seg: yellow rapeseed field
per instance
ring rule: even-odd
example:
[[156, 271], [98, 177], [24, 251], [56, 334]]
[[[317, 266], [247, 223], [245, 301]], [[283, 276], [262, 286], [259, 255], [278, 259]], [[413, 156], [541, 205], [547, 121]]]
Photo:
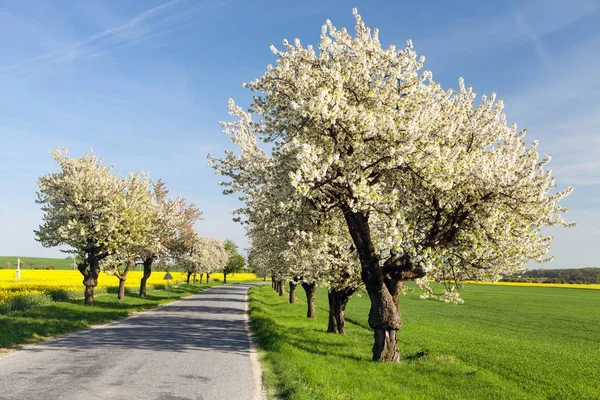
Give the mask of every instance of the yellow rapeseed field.
[[[41, 294], [59, 290], [73, 292], [81, 291], [82, 295], [84, 288], [82, 282], [83, 278], [79, 271], [69, 270], [31, 270], [23, 269], [21, 273], [21, 279], [16, 279], [16, 270], [0, 270], [0, 305], [18, 297]], [[99, 290], [118, 287], [119, 282], [117, 278], [108, 274], [102, 273], [99, 278], [97, 289]], [[167, 282], [163, 279], [165, 275], [165, 271], [154, 271], [146, 284], [150, 287], [157, 285], [163, 285]], [[130, 271], [127, 277], [126, 287], [133, 288], [139, 287], [142, 271]], [[228, 275], [228, 281], [249, 281], [257, 279], [255, 274], [249, 273], [238, 273]], [[173, 279], [169, 283], [173, 285], [184, 282], [188, 274], [181, 272], [171, 272]], [[223, 273], [212, 273], [210, 281], [223, 281]]]
[[465, 281], [465, 283], [490, 285], [513, 286], [536, 287], [568, 288], [589, 289], [600, 289], [600, 284], [575, 284], [545, 283], [523, 282], [499, 282], [493, 283], [489, 282], [485, 282]]
[[39, 290], [24, 288], [19, 290], [14, 291], [10, 290], [4, 290], [0, 289], [0, 305], [9, 302], [18, 297], [36, 295], [45, 293]]
[[[18, 288], [43, 290], [45, 288], [72, 290], [83, 290], [83, 286], [82, 282], [83, 278], [79, 271], [67, 270], [21, 270], [21, 279], [16, 279], [16, 274], [15, 270], [0, 270], [0, 289], [9, 289], [14, 291]], [[119, 283], [117, 277], [102, 273], [99, 278], [98, 284], [97, 288], [102, 288], [117, 287]], [[138, 271], [130, 271], [127, 277], [126, 287], [138, 287], [142, 276], [142, 272]], [[154, 271], [146, 284], [153, 285], [164, 284], [164, 271]], [[185, 280], [185, 274], [178, 272], [171, 272], [174, 279], [172, 282]]]
[[[252, 281], [260, 279], [258, 278], [257, 278], [256, 274], [252, 273], [237, 273], [233, 274], [228, 274], [227, 277], [228, 281]], [[223, 281], [223, 274], [221, 273], [215, 273], [211, 274], [211, 280], [218, 279], [219, 281]]]
[[[82, 297], [84, 288], [82, 282], [83, 278], [79, 271], [67, 270], [31, 270], [23, 269], [21, 273], [21, 279], [16, 279], [16, 270], [0, 270], [0, 306], [8, 304], [20, 298], [29, 298], [38, 295], [48, 295], [53, 292], [67, 292], [78, 297], [79, 292]], [[119, 282], [116, 277], [102, 273], [99, 278], [97, 289], [97, 294], [106, 293], [106, 289], [118, 287]], [[139, 287], [142, 271], [131, 271], [128, 275], [125, 287], [134, 288]], [[164, 271], [154, 271], [147, 283], [148, 287], [165, 284], [164, 277]], [[184, 273], [172, 272], [173, 280], [169, 283], [174, 284], [185, 279]]]

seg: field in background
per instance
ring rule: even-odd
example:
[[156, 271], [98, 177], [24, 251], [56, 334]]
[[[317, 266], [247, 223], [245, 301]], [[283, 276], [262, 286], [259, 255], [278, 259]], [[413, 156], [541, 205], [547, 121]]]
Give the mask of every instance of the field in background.
[[[352, 297], [347, 309], [347, 336], [326, 333], [328, 311], [326, 290], [319, 290], [317, 298], [317, 320], [306, 319], [306, 304], [302, 299], [293, 305], [287, 303], [287, 297], [280, 297], [269, 287], [256, 287], [251, 290], [250, 299], [251, 324], [263, 362], [266, 386], [286, 399], [593, 399], [600, 398], [600, 345], [600, 290], [570, 290], [562, 288], [484, 285], [466, 285], [462, 295], [466, 304], [456, 305], [418, 298], [420, 292], [410, 283], [411, 292], [399, 299], [405, 324], [398, 336], [403, 361], [395, 365], [370, 362], [373, 335], [367, 324], [369, 301], [367, 294]], [[298, 290], [299, 297], [304, 297], [303, 290]]]
[[[60, 287], [66, 289], [74, 289], [83, 291], [83, 287], [82, 282], [83, 278], [79, 271], [53, 270], [21, 270], [21, 279], [16, 279], [16, 272], [13, 270], [0, 270], [0, 289], [8, 289], [15, 290], [18, 288], [29, 288]], [[116, 277], [102, 272], [98, 281], [98, 288], [118, 287], [119, 281]], [[138, 287], [142, 276], [142, 272], [136, 271], [130, 271], [127, 276], [126, 287]], [[163, 278], [166, 272], [162, 271], [154, 271], [146, 284], [153, 285], [159, 285], [167, 283]], [[186, 274], [179, 272], [172, 272], [173, 280], [171, 284], [185, 280]]]
[[[14, 279], [16, 275], [15, 271], [17, 267], [17, 259], [20, 258], [22, 270], [68, 270], [73, 271], [73, 265], [71, 259], [25, 257], [11, 256], [0, 256], [0, 287], [2, 287], [2, 282], [10, 279]], [[257, 280], [256, 274], [251, 273], [236, 273], [232, 274], [228, 274], [228, 280], [235, 281], [246, 281]], [[222, 273], [216, 272], [211, 275], [211, 280], [222, 281], [224, 277]], [[158, 274], [162, 278], [166, 272], [157, 270], [153, 272], [151, 279], [158, 279]], [[141, 266], [136, 266], [129, 274], [130, 277], [135, 276], [134, 272], [141, 272]], [[22, 278], [26, 275], [32, 277], [43, 276], [22, 272], [21, 274]], [[177, 275], [176, 279], [181, 280], [186, 279], [187, 275], [182, 278], [183, 275]], [[81, 276], [77, 270], [75, 274]], [[137, 278], [139, 284], [141, 276]], [[78, 282], [81, 283], [81, 277]], [[116, 281], [116, 278], [111, 278]], [[55, 278], [48, 278], [52, 280]], [[59, 277], [59, 275], [54, 276]]]
[[[252, 273], [237, 273], [233, 274], [227, 274], [227, 282], [249, 281], [264, 280], [261, 278], [257, 278], [256, 274]], [[222, 273], [219, 272], [211, 274], [211, 281], [221, 281], [222, 283], [224, 277]]]
[[[82, 283], [83, 278], [78, 270], [36, 270], [24, 269], [20, 271], [20, 279], [16, 279], [16, 270], [0, 269], [0, 314], [6, 314], [12, 312], [18, 312], [45, 305], [55, 301], [74, 300], [83, 298], [84, 287]], [[97, 286], [94, 291], [96, 296], [116, 292], [119, 284], [118, 278], [106, 273], [101, 273]], [[154, 271], [147, 282], [148, 290], [165, 288], [167, 283], [164, 279], [166, 271]], [[139, 271], [130, 271], [127, 276], [126, 287], [130, 294], [137, 293], [143, 273]], [[245, 273], [228, 274], [228, 283], [244, 282], [256, 280], [255, 274]], [[170, 271], [172, 278], [168, 285], [172, 287], [187, 281], [187, 273], [175, 271]], [[223, 273], [212, 273], [210, 283], [223, 281]], [[189, 283], [196, 283], [194, 282], [191, 278]]]
[[600, 289], [600, 284], [587, 284], [565, 283], [549, 283], [527, 282], [508, 282], [502, 281], [493, 283], [487, 282], [480, 282], [468, 281], [467, 284], [484, 285], [507, 286], [536, 287], [557, 288], [565, 288], [588, 289]]
[[71, 259], [63, 258], [42, 258], [30, 257], [8, 256], [0, 256], [0, 269], [17, 269], [17, 259], [20, 258], [21, 262], [21, 269], [46, 269], [69, 270], [73, 270], [72, 264], [73, 264]]

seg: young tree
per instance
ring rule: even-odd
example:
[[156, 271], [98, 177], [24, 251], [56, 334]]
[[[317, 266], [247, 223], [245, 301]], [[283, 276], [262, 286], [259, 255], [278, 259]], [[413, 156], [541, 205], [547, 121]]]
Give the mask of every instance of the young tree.
[[[161, 179], [153, 185], [153, 199], [150, 211], [152, 220], [152, 230], [150, 239], [140, 251], [138, 255], [142, 261], [143, 265], [143, 275], [140, 281], [139, 297], [146, 297], [146, 284], [152, 272], [152, 266], [155, 261], [163, 259], [168, 259], [170, 257], [169, 248], [176, 240], [178, 231], [178, 227], [182, 222], [185, 215], [184, 211], [186, 207], [185, 201], [180, 197], [174, 198], [168, 198], [168, 190], [165, 184]], [[193, 204], [189, 206], [196, 210], [194, 217], [199, 218], [201, 214]]]
[[155, 210], [153, 202], [151, 189], [152, 183], [146, 175], [139, 174], [130, 172], [126, 178], [117, 178], [122, 182], [123, 190], [122, 195], [121, 212], [122, 223], [132, 227], [128, 232], [131, 240], [126, 244], [101, 261], [101, 266], [104, 272], [115, 276], [119, 281], [118, 299], [122, 300], [125, 296], [125, 287], [128, 274], [135, 262], [156, 240], [157, 226], [156, 228]]
[[492, 96], [475, 105], [475, 93], [460, 80], [459, 92], [446, 91], [433, 81], [431, 72], [420, 72], [425, 58], [418, 58], [410, 42], [404, 50], [381, 48], [377, 31], [367, 28], [356, 11], [355, 37], [344, 29], [338, 30], [328, 21], [323, 27], [318, 54], [311, 46], [303, 47], [297, 39], [293, 45], [284, 40], [284, 51], [272, 47], [278, 63], [268, 67], [266, 73], [246, 86], [256, 93], [251, 109], [265, 123], [250, 123], [252, 115], [239, 118], [267, 142], [274, 142], [273, 157], [294, 155], [298, 164], [290, 179], [298, 192], [324, 213], [337, 208], [342, 213], [361, 264], [361, 274], [371, 302], [369, 324], [374, 332], [373, 360], [398, 361], [400, 357], [395, 337], [402, 324], [398, 303], [403, 281], [429, 277], [437, 278], [475, 273], [486, 279], [496, 279], [501, 273], [516, 270], [530, 259], [541, 260], [550, 246], [551, 238], [541, 234], [543, 226], [569, 225], [560, 215], [567, 210], [558, 204], [572, 189], [556, 192], [551, 172], [545, 168], [549, 158], [539, 161], [534, 145], [528, 146], [514, 126], [507, 126], [502, 103]]
[[239, 254], [237, 250], [237, 246], [231, 239], [226, 239], [223, 245], [225, 250], [229, 255], [227, 263], [223, 267], [224, 283], [227, 283], [227, 275], [235, 273], [240, 271], [245, 265], [245, 261], [244, 257]]
[[100, 261], [135, 242], [146, 226], [145, 218], [138, 220], [137, 209], [129, 207], [126, 181], [114, 175], [111, 167], [104, 166], [102, 160], [90, 151], [80, 158], [69, 158], [67, 149], [56, 149], [52, 154], [58, 165], [57, 172], [39, 178], [39, 189], [37, 203], [41, 205], [44, 223], [35, 233], [39, 241], [46, 247], [64, 245], [71, 247], [67, 252], [77, 254], [81, 260], [77, 268], [84, 277], [83, 282], [85, 289], [85, 304], [91, 305], [94, 301], [94, 289], [97, 285], [100, 272]]
[[197, 262], [195, 259], [195, 252], [198, 247], [198, 236], [194, 228], [194, 224], [201, 218], [202, 213], [193, 203], [187, 204], [182, 199], [178, 203], [177, 217], [175, 228], [175, 235], [170, 237], [165, 246], [170, 259], [177, 261], [182, 261], [186, 263], [187, 267], [195, 270]]
[[195, 282], [196, 276], [199, 272], [200, 268], [199, 261], [200, 256], [199, 253], [201, 246], [200, 237], [196, 235], [193, 241], [191, 241], [189, 249], [178, 257], [175, 261], [178, 267], [183, 269], [187, 274], [187, 278], [186, 282], [189, 286], [191, 277], [194, 276], [194, 284]]

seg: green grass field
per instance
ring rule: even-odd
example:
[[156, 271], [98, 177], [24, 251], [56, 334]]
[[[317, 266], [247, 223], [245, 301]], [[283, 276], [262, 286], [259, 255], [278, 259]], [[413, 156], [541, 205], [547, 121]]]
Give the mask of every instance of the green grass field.
[[20, 258], [21, 262], [21, 269], [47, 269], [68, 270], [72, 270], [72, 259], [67, 259], [65, 254], [65, 258], [42, 258], [30, 257], [8, 256], [0, 256], [0, 269], [16, 269], [17, 265], [17, 259]]
[[405, 326], [399, 334], [399, 346], [404, 361], [397, 364], [379, 364], [371, 361], [372, 334], [367, 323], [369, 301], [366, 295], [352, 297], [347, 310], [347, 336], [327, 334], [327, 298], [325, 290], [320, 290], [317, 297], [318, 307], [316, 320], [305, 319], [306, 305], [303, 300], [294, 305], [289, 304], [269, 287], [254, 287], [251, 292], [251, 322], [265, 371], [265, 382], [272, 395], [288, 399], [600, 399], [600, 291], [554, 288], [466, 285], [463, 295], [465, 305], [454, 305], [418, 298], [418, 290], [400, 298]]
[[214, 286], [221, 284], [212, 282], [208, 284], [181, 284], [170, 289], [169, 293], [164, 290], [150, 290], [146, 298], [140, 298], [134, 294], [128, 295], [123, 301], [119, 301], [114, 293], [96, 296], [94, 306], [84, 306], [82, 300], [75, 300], [55, 302], [21, 312], [16, 312], [6, 315], [0, 315], [0, 351], [7, 348], [14, 348], [24, 344], [38, 341], [50, 337], [74, 331], [98, 324], [120, 319], [127, 317], [130, 313], [147, 309], [188, 296]]

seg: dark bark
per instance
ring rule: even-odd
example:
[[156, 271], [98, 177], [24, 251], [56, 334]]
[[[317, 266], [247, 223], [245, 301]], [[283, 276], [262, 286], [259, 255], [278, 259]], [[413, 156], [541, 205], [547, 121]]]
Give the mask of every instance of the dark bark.
[[202, 283], [203, 278], [204, 274], [205, 273], [200, 273], [199, 282], [200, 283]]
[[192, 272], [188, 271], [187, 274], [187, 282], [186, 282], [189, 286], [190, 282], [190, 278], [192, 274]]
[[206, 283], [209, 283], [210, 275], [209, 273], [206, 273]]
[[223, 274], [224, 276], [224, 283], [227, 283], [227, 274], [224, 270]]
[[297, 283], [290, 281], [289, 284], [289, 302], [290, 304], [294, 304], [296, 301], [296, 291]]
[[361, 275], [369, 296], [371, 304], [368, 321], [370, 326], [374, 331], [374, 342], [372, 360], [377, 361], [388, 361], [392, 362], [399, 361], [400, 357], [396, 340], [396, 332], [401, 328], [402, 322], [397, 300], [398, 296], [397, 290], [400, 286], [395, 283], [400, 279], [397, 275], [391, 274], [385, 280], [383, 270], [380, 266], [378, 257], [375, 251], [370, 232], [368, 216], [360, 212], [354, 212], [347, 206], [343, 206], [342, 210], [361, 262]]
[[197, 279], [197, 275], [195, 272], [193, 275], [193, 283], [196, 284]]
[[277, 291], [280, 297], [281, 296], [285, 296], [285, 282], [284, 280], [281, 280], [277, 281]]
[[98, 283], [98, 279], [100, 272], [100, 268], [99, 263], [102, 258], [106, 257], [106, 255], [102, 256], [98, 255], [95, 253], [90, 253], [86, 258], [86, 262], [82, 263], [78, 265], [78, 269], [83, 276], [83, 285], [85, 286], [84, 295], [84, 304], [89, 305], [93, 305], [94, 301], [94, 289]]
[[121, 279], [119, 279], [119, 285], [118, 298], [119, 300], [123, 300], [125, 296], [125, 280]]
[[276, 282], [274, 278], [272, 277], [271, 276], [272, 284], [272, 289], [276, 291], [277, 291], [276, 284]]
[[334, 333], [345, 334], [345, 309], [350, 297], [356, 290], [352, 288], [344, 288], [346, 289], [336, 290], [330, 289], [328, 294], [329, 304], [329, 320], [327, 332]]
[[128, 273], [130, 268], [130, 263], [126, 264], [125, 270], [121, 273], [117, 272], [116, 275], [118, 277], [119, 281], [119, 286], [118, 299], [122, 301], [125, 297], [125, 288], [127, 276]]
[[140, 287], [139, 296], [141, 297], [145, 297], [146, 295], [146, 285], [147, 281], [151, 275], [152, 272], [151, 267], [154, 260], [154, 258], [152, 257], [148, 257], [143, 260], [143, 263], [144, 271], [140, 283]]
[[392, 329], [374, 328], [373, 361], [381, 361], [396, 362], [400, 361], [400, 355], [397, 344], [397, 329]]
[[314, 283], [308, 284], [310, 283], [303, 282], [302, 285], [305, 291], [307, 300], [307, 318], [316, 318], [316, 304], [315, 300], [316, 294], [316, 284]]

